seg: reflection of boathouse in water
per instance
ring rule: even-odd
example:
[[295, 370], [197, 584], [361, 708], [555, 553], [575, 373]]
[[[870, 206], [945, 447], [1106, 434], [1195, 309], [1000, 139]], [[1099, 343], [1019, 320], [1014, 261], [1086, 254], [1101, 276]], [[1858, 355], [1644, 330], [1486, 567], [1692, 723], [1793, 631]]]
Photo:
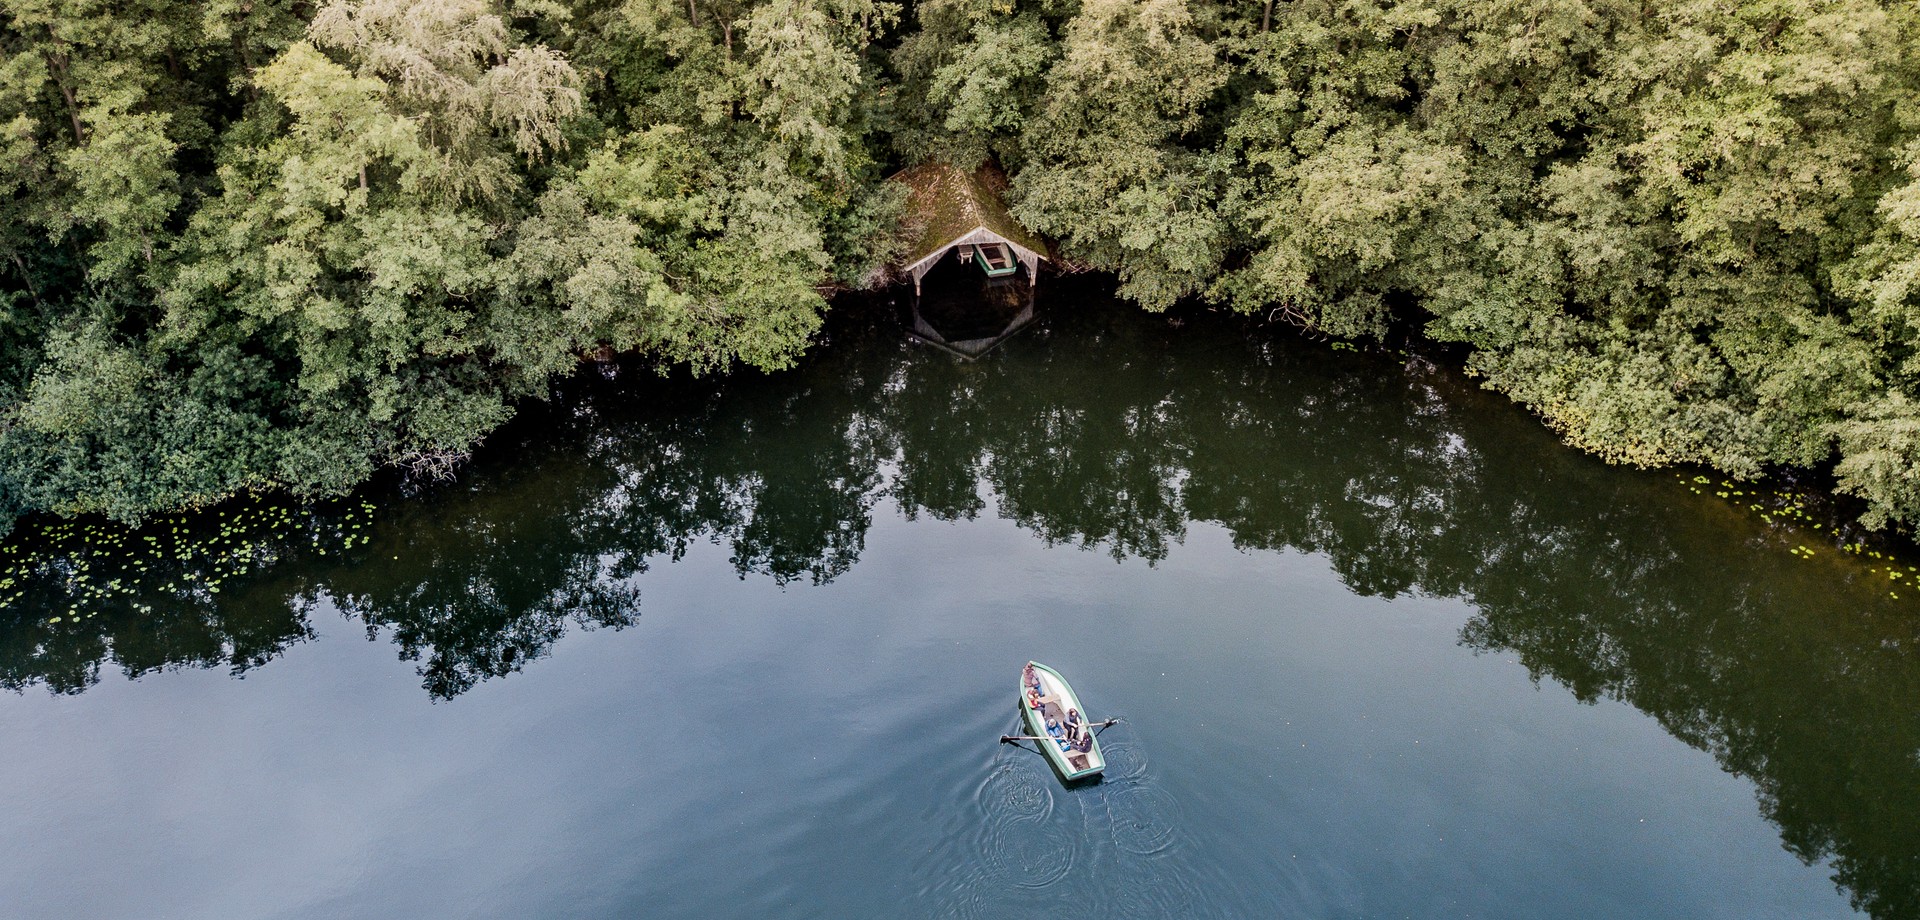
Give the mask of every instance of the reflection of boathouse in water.
[[915, 283], [911, 333], [918, 339], [967, 360], [976, 359], [1029, 323], [1033, 317], [1033, 298], [1039, 264], [1049, 259], [1046, 242], [1013, 219], [1004, 202], [1007, 178], [990, 164], [969, 173], [942, 163], [924, 163], [890, 177], [911, 190], [905, 229], [908, 248], [897, 268]]

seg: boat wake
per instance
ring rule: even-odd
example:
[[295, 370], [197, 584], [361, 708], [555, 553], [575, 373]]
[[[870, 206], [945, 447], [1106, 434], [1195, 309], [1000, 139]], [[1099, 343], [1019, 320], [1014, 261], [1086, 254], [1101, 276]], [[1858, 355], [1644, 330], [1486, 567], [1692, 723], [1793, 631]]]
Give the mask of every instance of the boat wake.
[[1179, 818], [1179, 805], [1172, 795], [1157, 787], [1134, 782], [1112, 787], [1102, 793], [1115, 845], [1122, 851], [1138, 856], [1152, 856], [1166, 851], [1174, 844]]
[[1045, 759], [1021, 744], [1021, 754], [1005, 746], [975, 790], [974, 803], [983, 818], [973, 836], [978, 859], [964, 859], [969, 878], [951, 880], [946, 916], [986, 918], [1026, 914], [1053, 902], [1082, 916], [1145, 917], [1188, 916], [1201, 899], [1189, 876], [1193, 867], [1181, 865], [1183, 815], [1176, 797], [1152, 781], [1145, 747], [1128, 736], [1101, 741], [1108, 768], [1097, 783], [1063, 786]]
[[1054, 783], [1045, 782], [1031, 771], [1018, 769], [1014, 764], [1002, 764], [989, 775], [976, 796], [976, 800], [987, 816], [989, 825], [996, 823], [996, 819], [1045, 819], [1054, 809]]
[[1057, 813], [1055, 796], [1044, 776], [1006, 764], [989, 776], [977, 797], [985, 818], [984, 860], [994, 881], [1028, 889], [1044, 888], [1062, 879], [1072, 867], [1078, 850], [1079, 808], [1076, 803], [1071, 809], [1074, 814]]
[[1148, 765], [1144, 747], [1132, 740], [1109, 740], [1102, 738], [1101, 749], [1105, 758], [1106, 766], [1103, 776], [1106, 782], [1138, 780], [1146, 774]]

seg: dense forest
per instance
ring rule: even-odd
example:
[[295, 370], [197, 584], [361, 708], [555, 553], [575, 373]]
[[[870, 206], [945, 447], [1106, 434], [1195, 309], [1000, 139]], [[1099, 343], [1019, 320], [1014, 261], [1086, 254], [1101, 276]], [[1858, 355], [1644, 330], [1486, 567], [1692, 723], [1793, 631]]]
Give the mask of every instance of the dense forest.
[[1704, 462], [1743, 477], [1776, 466], [1833, 468], [1840, 490], [1865, 498], [1869, 525], [1920, 523], [1920, 9], [1894, 0], [1411, 0], [922, 0], [343, 0], [4, 0], [0, 19], [0, 531], [27, 510], [132, 518], [258, 489], [337, 494], [386, 466], [440, 473], [587, 353], [621, 350], [698, 372], [790, 366], [816, 333], [831, 290], [873, 283], [894, 252], [903, 199], [885, 175], [920, 159], [997, 163], [1011, 175], [1014, 212], [1077, 263], [1117, 275], [1122, 295], [1151, 310], [1195, 301], [1359, 340], [1406, 328], [1467, 349], [1469, 370], [1537, 412], [1574, 444], [1620, 463]]

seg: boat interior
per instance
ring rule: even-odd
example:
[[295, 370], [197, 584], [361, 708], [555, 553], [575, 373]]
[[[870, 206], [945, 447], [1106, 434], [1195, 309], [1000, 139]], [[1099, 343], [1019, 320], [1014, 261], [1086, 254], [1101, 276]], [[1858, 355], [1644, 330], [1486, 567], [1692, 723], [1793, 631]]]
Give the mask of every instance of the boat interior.
[[[1049, 719], [1064, 724], [1068, 707], [1068, 698], [1059, 685], [1046, 670], [1036, 669], [1042, 692], [1037, 708], [1043, 719]], [[1069, 766], [1076, 772], [1101, 764], [1101, 759], [1094, 751], [1093, 745], [1089, 743], [1085, 751], [1071, 749], [1062, 751]], [[1080, 715], [1083, 722], [1088, 718], [1083, 710]], [[1076, 700], [1073, 708], [1078, 708]]]
[[982, 269], [990, 276], [1010, 275], [1016, 271], [1018, 266], [1014, 260], [1012, 250], [1004, 243], [984, 243], [973, 246], [975, 258]]

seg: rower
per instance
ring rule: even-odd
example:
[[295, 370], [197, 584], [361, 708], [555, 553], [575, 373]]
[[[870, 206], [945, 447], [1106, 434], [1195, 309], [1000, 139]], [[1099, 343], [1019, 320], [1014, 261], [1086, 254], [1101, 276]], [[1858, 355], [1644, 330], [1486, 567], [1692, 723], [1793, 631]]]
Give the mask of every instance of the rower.
[[1071, 727], [1064, 726], [1050, 712], [1046, 720], [1046, 730], [1052, 741], [1057, 744], [1062, 751], [1070, 750], [1072, 745]]

